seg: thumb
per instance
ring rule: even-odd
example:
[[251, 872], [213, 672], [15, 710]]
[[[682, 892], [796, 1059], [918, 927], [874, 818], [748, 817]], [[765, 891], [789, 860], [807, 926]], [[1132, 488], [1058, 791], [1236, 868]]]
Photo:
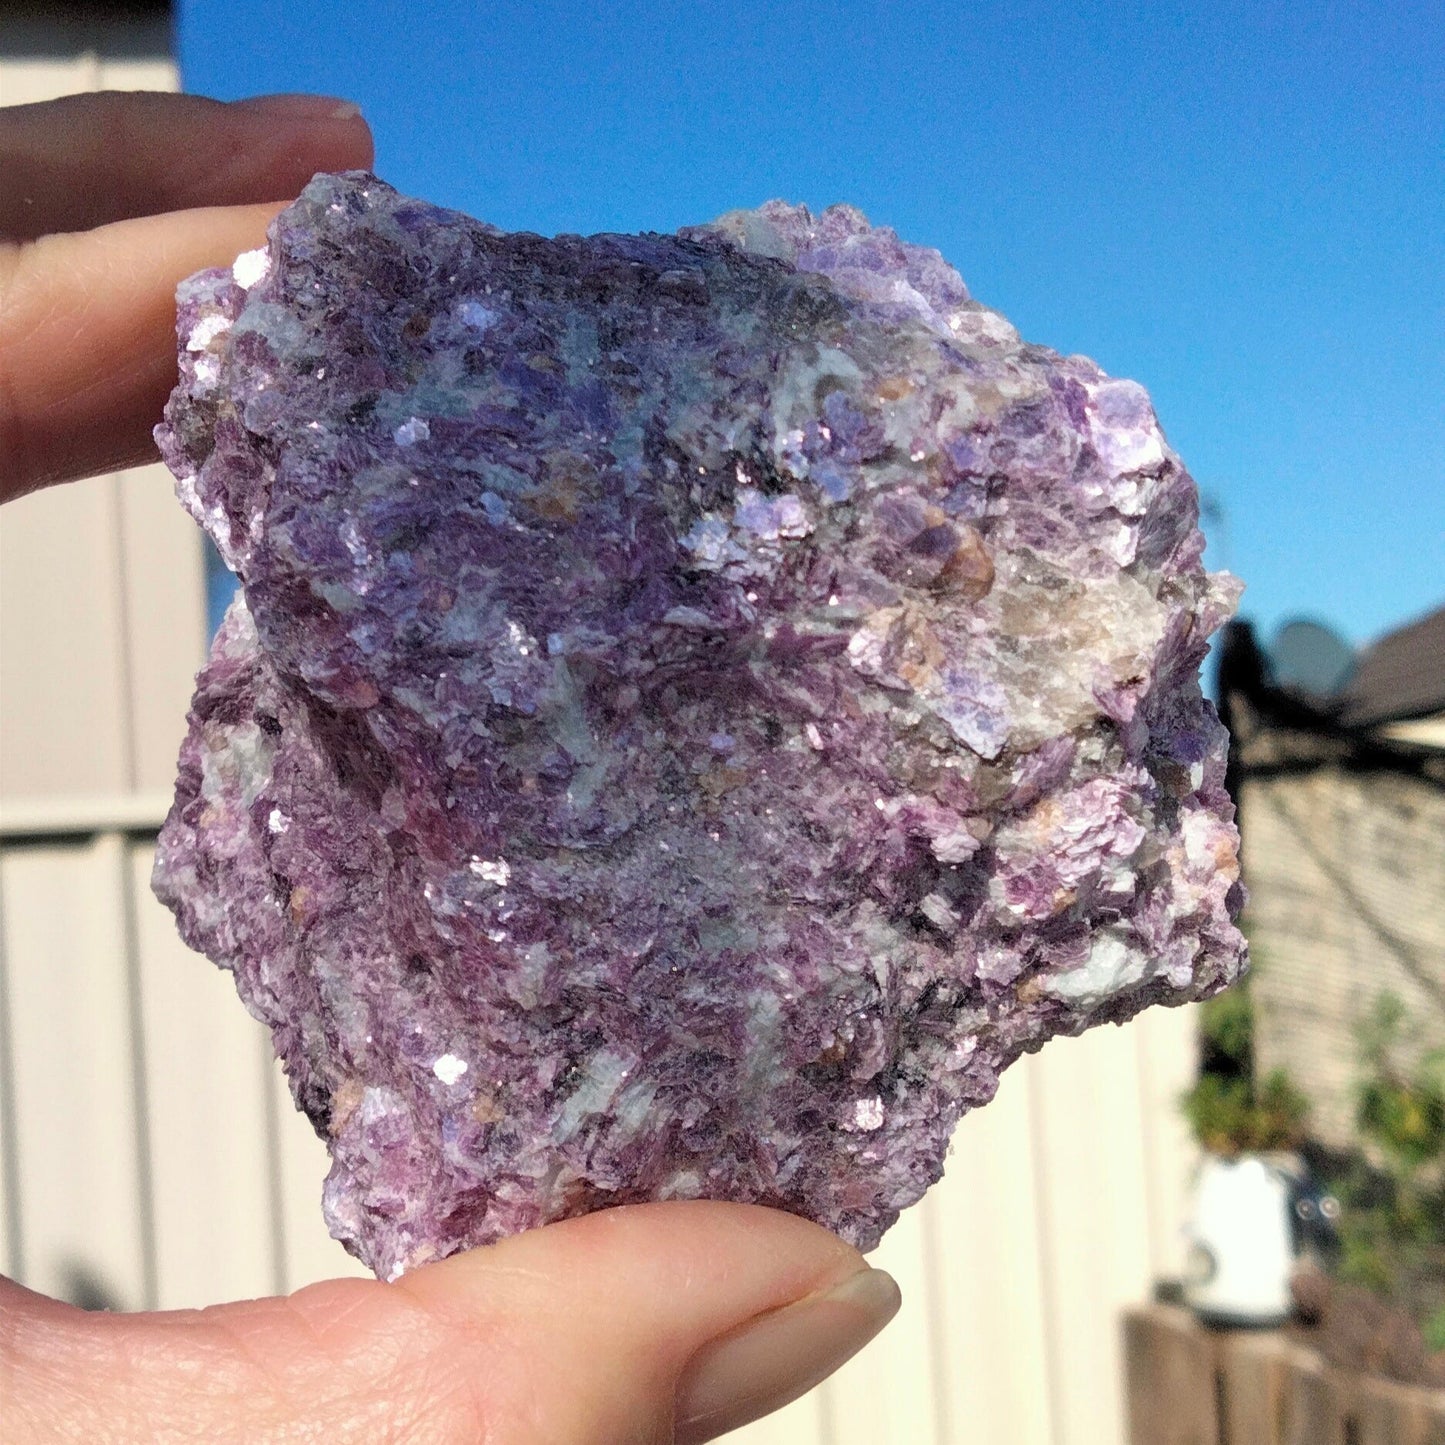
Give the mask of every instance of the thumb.
[[300, 1438], [345, 1442], [385, 1439], [506, 1445], [694, 1445], [767, 1413], [812, 1387], [875, 1335], [899, 1307], [896, 1285], [826, 1231], [793, 1216], [750, 1206], [698, 1202], [626, 1207], [547, 1227], [413, 1272], [392, 1284], [360, 1280], [330, 1281], [288, 1297], [161, 1315], [93, 1316], [11, 1287], [0, 1311], [0, 1366], [12, 1445], [40, 1439], [261, 1441]]
[[818, 1383], [878, 1332], [899, 1308], [898, 1289], [889, 1275], [869, 1269], [858, 1253], [818, 1227], [791, 1215], [751, 1207], [700, 1202], [619, 1209], [563, 1224], [420, 1271], [409, 1282], [418, 1296], [459, 1326], [485, 1303], [518, 1331], [514, 1403], [522, 1408], [518, 1419], [546, 1425], [537, 1438], [571, 1442], [671, 1441], [674, 1422], [680, 1442], [704, 1441], [779, 1407]]

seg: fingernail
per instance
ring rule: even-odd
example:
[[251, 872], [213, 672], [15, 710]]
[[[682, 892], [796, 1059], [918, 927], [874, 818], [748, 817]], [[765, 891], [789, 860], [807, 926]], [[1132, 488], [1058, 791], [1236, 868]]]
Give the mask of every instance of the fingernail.
[[675, 1411], [676, 1445], [698, 1445], [780, 1408], [822, 1381], [873, 1338], [896, 1313], [902, 1300], [895, 1281], [883, 1270], [863, 1269], [826, 1290], [759, 1317], [702, 1349], [689, 1363], [679, 1383]]
[[289, 119], [319, 121], [339, 121], [353, 119], [361, 114], [360, 107], [353, 102], [341, 98], [297, 93], [279, 93], [242, 99], [231, 103], [236, 107], [257, 110]]

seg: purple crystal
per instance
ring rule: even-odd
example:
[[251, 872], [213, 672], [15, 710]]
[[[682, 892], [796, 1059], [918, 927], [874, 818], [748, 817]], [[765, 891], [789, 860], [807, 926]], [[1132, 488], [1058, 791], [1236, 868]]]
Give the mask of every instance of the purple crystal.
[[769, 205], [672, 236], [539, 237], [498, 231], [354, 174], [319, 177], [273, 225], [269, 247], [180, 289], [181, 380], [157, 435], [185, 500], [244, 584], [200, 677], [155, 881], [189, 942], [232, 971], [246, 1005], [270, 1027], [295, 1093], [334, 1156], [324, 1202], [333, 1233], [381, 1275], [549, 1220], [626, 1201], [707, 1196], [760, 1202], [806, 1214], [866, 1248], [937, 1178], [958, 1116], [992, 1097], [1002, 1069], [1052, 1036], [1212, 992], [1240, 972], [1239, 889], [1221, 729], [1197, 682], [1207, 637], [1232, 608], [1236, 584], [1203, 572], [1195, 490], [1138, 386], [1019, 340], [935, 252], [904, 244], [851, 209]]

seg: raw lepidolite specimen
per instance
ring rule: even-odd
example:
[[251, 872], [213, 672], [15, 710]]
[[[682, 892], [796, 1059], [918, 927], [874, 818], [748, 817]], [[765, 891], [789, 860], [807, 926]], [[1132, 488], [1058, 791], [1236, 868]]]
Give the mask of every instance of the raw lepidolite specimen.
[[812, 1217], [867, 1248], [939, 1176], [954, 1123], [994, 1093], [1001, 1070], [1051, 1036], [1211, 992], [1241, 969], [1235, 834], [1223, 782], [1225, 737], [1196, 680], [1207, 637], [1231, 609], [1234, 584], [1203, 572], [1195, 490], [1137, 385], [1020, 340], [939, 257], [839, 206], [819, 214], [777, 203], [672, 236], [508, 235], [352, 174], [319, 177], [274, 224], [269, 246], [181, 288], [181, 378], [158, 436], [183, 498], [244, 584], [200, 678], [155, 879], [188, 940], [234, 973], [243, 1000], [270, 1027], [295, 1093], [334, 1156], [324, 1204], [334, 1234], [381, 1275], [548, 1220], [625, 1201], [707, 1196], [777, 1205]]

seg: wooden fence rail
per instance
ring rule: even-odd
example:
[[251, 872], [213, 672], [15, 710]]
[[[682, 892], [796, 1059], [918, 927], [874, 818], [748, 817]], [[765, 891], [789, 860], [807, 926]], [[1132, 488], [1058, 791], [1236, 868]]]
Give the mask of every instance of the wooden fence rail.
[[1445, 1390], [1412, 1387], [1328, 1365], [1317, 1352], [1277, 1332], [1217, 1331], [1204, 1327], [1182, 1308], [1155, 1306], [1128, 1312], [1124, 1324], [1130, 1445], [1445, 1445]]

